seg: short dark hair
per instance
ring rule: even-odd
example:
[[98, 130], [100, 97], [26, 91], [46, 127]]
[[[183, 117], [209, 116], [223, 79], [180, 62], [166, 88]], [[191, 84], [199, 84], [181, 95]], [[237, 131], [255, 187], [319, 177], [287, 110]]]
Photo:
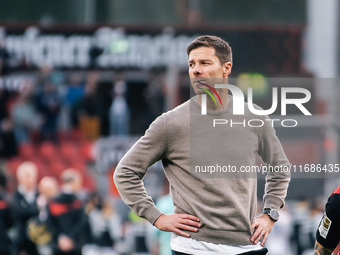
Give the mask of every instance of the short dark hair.
[[221, 64], [223, 64], [227, 62], [231, 62], [232, 64], [232, 50], [228, 42], [227, 42], [221, 38], [216, 36], [206, 35], [202, 35], [204, 36], [200, 36], [192, 41], [192, 42], [188, 45], [187, 50], [188, 57], [191, 51], [200, 47], [211, 47], [215, 49], [215, 53], [216, 55], [219, 59]]

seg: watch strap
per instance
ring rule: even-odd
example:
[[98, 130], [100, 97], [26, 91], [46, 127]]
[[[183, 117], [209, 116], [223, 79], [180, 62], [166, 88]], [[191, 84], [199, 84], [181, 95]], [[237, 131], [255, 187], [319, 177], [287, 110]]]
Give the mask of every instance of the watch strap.
[[270, 213], [272, 209], [270, 208], [264, 208], [263, 210], [263, 214], [270, 214]]

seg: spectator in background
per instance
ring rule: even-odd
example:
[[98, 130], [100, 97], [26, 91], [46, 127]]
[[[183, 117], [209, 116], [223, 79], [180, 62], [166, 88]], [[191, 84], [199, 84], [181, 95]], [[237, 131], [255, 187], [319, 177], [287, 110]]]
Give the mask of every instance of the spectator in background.
[[[320, 220], [323, 216], [324, 208], [324, 203], [323, 198], [319, 197], [315, 198], [314, 198], [311, 204], [310, 219], [310, 239], [311, 245], [315, 244], [316, 239], [315, 238], [315, 231], [318, 227], [320, 222]], [[313, 245], [309, 248], [313, 249]]]
[[295, 255], [302, 255], [305, 250], [309, 249], [311, 245], [309, 231], [310, 233], [310, 204], [305, 198], [301, 197], [294, 205], [292, 212], [292, 226], [291, 241], [295, 251]]
[[30, 142], [31, 138], [31, 132], [39, 127], [39, 123], [37, 114], [33, 103], [31, 99], [32, 89], [33, 89], [33, 85], [31, 81], [27, 79], [22, 89], [19, 93], [17, 98], [11, 110], [11, 115], [13, 120], [14, 126], [14, 131], [16, 139], [18, 143]]
[[7, 112], [8, 107], [8, 103], [11, 98], [11, 95], [8, 90], [6, 90], [0, 87], [0, 122], [8, 117], [8, 110]]
[[52, 80], [53, 67], [50, 65], [42, 65], [39, 70], [38, 74], [37, 75], [36, 81], [34, 85], [34, 102], [37, 109], [39, 108], [39, 100], [44, 93], [44, 90], [45, 84], [51, 82]]
[[61, 104], [61, 99], [55, 85], [49, 81], [44, 84], [42, 95], [41, 93], [37, 99], [37, 108], [40, 115], [42, 124], [41, 129], [41, 140], [49, 140], [57, 143], [58, 120]]
[[13, 129], [13, 121], [9, 118], [7, 118], [0, 122], [0, 158], [2, 157], [6, 158], [10, 158], [17, 155], [18, 154], [17, 141], [16, 141]]
[[5, 158], [9, 158], [13, 156], [16, 156], [18, 152], [17, 143], [14, 134], [13, 127], [13, 123], [10, 117], [9, 112], [9, 103], [11, 100], [12, 96], [10, 92], [4, 89], [0, 88], [0, 159], [1, 157]]
[[12, 243], [8, 235], [9, 230], [12, 226], [12, 220], [10, 214], [10, 210], [9, 205], [6, 198], [6, 186], [7, 182], [6, 177], [3, 172], [4, 171], [0, 170], [0, 231], [0, 254], [3, 255], [10, 255], [11, 253]]
[[40, 194], [37, 200], [37, 204], [38, 204], [40, 208], [44, 208], [47, 206], [48, 202], [52, 200], [58, 193], [59, 189], [57, 180], [56, 179], [56, 178], [48, 176], [44, 176], [39, 183], [39, 192]]
[[129, 219], [129, 223], [125, 226], [125, 234], [124, 243], [122, 243], [124, 248], [124, 252], [128, 254], [139, 255], [148, 255], [149, 253], [148, 241], [147, 240], [149, 232], [150, 234], [149, 227], [147, 224], [147, 221], [137, 216], [131, 209], [128, 215]]
[[26, 161], [20, 164], [17, 170], [17, 175], [18, 187], [16, 191], [12, 200], [11, 207], [11, 212], [16, 230], [16, 235], [14, 239], [14, 243], [16, 247], [16, 255], [34, 255], [38, 254], [37, 252], [36, 245], [31, 241], [29, 239], [27, 235], [27, 225], [30, 218], [39, 215], [39, 210], [36, 201], [38, 196], [38, 192], [36, 188], [38, 173], [36, 165], [31, 162]]
[[126, 96], [126, 83], [124, 80], [120, 80], [114, 85], [113, 92], [113, 100], [110, 109], [110, 114], [109, 118], [110, 122], [110, 135], [113, 135], [124, 136], [129, 134], [130, 118], [130, 112], [129, 107], [127, 103]]
[[100, 100], [96, 92], [97, 87], [98, 73], [91, 73], [88, 77], [86, 82], [84, 96], [77, 101], [73, 110], [73, 114], [77, 120], [77, 124], [82, 132], [85, 138], [90, 139], [95, 139], [100, 136], [101, 124], [101, 120], [103, 116], [104, 111]]
[[58, 182], [54, 177], [44, 176], [39, 183], [39, 195], [37, 199], [37, 204], [39, 208], [39, 215], [31, 218], [28, 223], [28, 235], [31, 241], [35, 243], [37, 246], [38, 251], [40, 255], [52, 255], [52, 234], [49, 230], [47, 224], [47, 218], [48, 214], [47, 209], [48, 202], [52, 200], [56, 196], [58, 192]]
[[82, 177], [78, 171], [74, 169], [66, 169], [61, 175], [61, 193], [48, 204], [48, 225], [50, 230], [53, 234], [53, 255], [78, 255], [82, 254], [82, 250], [84, 235], [84, 229], [87, 221], [82, 201], [77, 198], [77, 192], [82, 188]]
[[0, 39], [0, 77], [6, 74], [7, 74], [8, 70], [8, 61], [10, 56], [8, 52], [4, 46], [4, 44]]
[[73, 106], [84, 94], [84, 86], [81, 75], [78, 73], [71, 73], [69, 79], [69, 83], [68, 83], [66, 92], [65, 97], [66, 103], [71, 106]]
[[145, 96], [146, 102], [148, 106], [148, 122], [150, 123], [157, 117], [163, 113], [165, 109], [165, 77], [164, 73], [160, 72], [162, 73], [157, 73], [152, 76], [148, 85], [145, 92]]
[[99, 253], [103, 255], [112, 255], [116, 254], [114, 247], [120, 237], [121, 230], [121, 226], [120, 219], [118, 215], [115, 211], [112, 204], [110, 202], [109, 198], [104, 201], [99, 195], [98, 193], [93, 194], [89, 203], [87, 207], [88, 209], [89, 223], [93, 246], [88, 249], [88, 255], [92, 254], [95, 255]]
[[37, 81], [37, 85], [36, 92], [38, 95], [43, 93], [43, 90], [44, 86], [47, 82], [51, 82], [52, 80], [53, 66], [47, 64], [42, 66], [41, 67], [38, 74]]
[[69, 82], [66, 87], [65, 96], [65, 101], [68, 112], [69, 117], [71, 124], [72, 127], [77, 126], [77, 120], [75, 115], [71, 113], [73, 111], [76, 104], [84, 95], [85, 87], [81, 77], [80, 74], [76, 73], [72, 73], [69, 78]]

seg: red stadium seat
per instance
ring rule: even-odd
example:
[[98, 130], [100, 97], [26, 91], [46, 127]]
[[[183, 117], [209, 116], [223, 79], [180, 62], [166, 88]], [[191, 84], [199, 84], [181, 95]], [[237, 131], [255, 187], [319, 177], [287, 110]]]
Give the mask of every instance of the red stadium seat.
[[80, 173], [84, 175], [84, 174], [88, 174], [86, 173], [87, 171], [87, 167], [85, 163], [83, 162], [72, 162], [71, 165], [71, 167], [79, 171]]
[[55, 157], [57, 156], [57, 152], [56, 147], [52, 142], [44, 142], [40, 145], [39, 149], [39, 153], [42, 158], [46, 160], [50, 160]]
[[46, 175], [46, 173], [47, 169], [46, 171], [47, 166], [45, 162], [40, 158], [35, 157], [32, 161], [37, 167], [38, 171], [38, 174], [39, 180]]
[[50, 164], [49, 169], [50, 167], [50, 174], [58, 177], [59, 179], [60, 174], [69, 167], [68, 166], [68, 165], [63, 162], [61, 160], [59, 161], [54, 161], [54, 162]]
[[95, 190], [96, 188], [95, 182], [94, 181], [92, 177], [87, 175], [83, 177], [83, 184], [84, 188], [91, 192]]
[[16, 158], [12, 158], [6, 162], [7, 164], [7, 169], [9, 170], [9, 174], [13, 176], [14, 177], [16, 176], [16, 172], [19, 165], [24, 161], [23, 159], [19, 157], [14, 157]]
[[19, 146], [19, 153], [21, 157], [25, 160], [32, 160], [32, 159], [35, 155], [35, 150], [32, 144], [28, 143], [24, 143]]
[[77, 157], [81, 156], [81, 154], [78, 148], [75, 143], [69, 142], [62, 142], [60, 146], [60, 152], [63, 157], [71, 159], [75, 157]]
[[92, 150], [94, 143], [89, 141], [85, 141], [87, 142], [83, 142], [81, 146], [81, 151], [83, 158], [87, 161], [94, 161], [94, 159], [93, 155]]

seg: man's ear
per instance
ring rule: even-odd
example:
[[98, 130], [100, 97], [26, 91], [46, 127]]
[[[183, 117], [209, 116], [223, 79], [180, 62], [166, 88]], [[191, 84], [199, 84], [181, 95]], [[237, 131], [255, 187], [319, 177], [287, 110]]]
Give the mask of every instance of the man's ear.
[[232, 63], [230, 62], [226, 62], [222, 65], [223, 67], [223, 73], [226, 78], [231, 72], [232, 67]]

